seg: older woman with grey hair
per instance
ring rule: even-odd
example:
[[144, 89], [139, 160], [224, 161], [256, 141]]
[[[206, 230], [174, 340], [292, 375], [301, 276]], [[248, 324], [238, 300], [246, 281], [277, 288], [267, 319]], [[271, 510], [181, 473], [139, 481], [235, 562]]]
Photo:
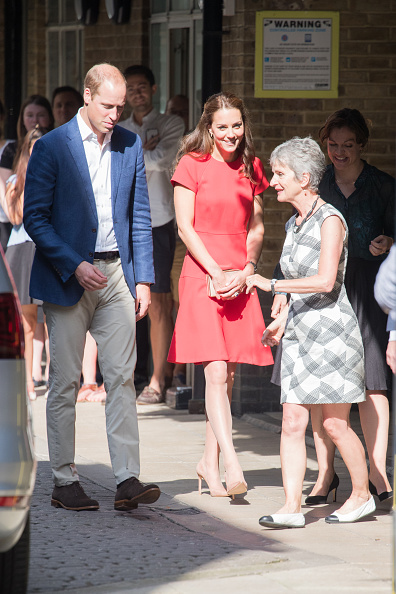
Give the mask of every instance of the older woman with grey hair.
[[353, 522], [374, 512], [375, 504], [368, 487], [368, 475], [363, 445], [349, 424], [350, 403], [363, 401], [365, 397], [363, 345], [356, 317], [348, 300], [343, 282], [346, 267], [348, 230], [343, 216], [332, 206], [324, 202], [318, 194], [318, 188], [325, 166], [325, 158], [318, 144], [310, 138], [294, 138], [276, 147], [270, 159], [273, 175], [270, 185], [276, 190], [278, 201], [291, 203], [297, 211], [286, 224], [286, 237], [280, 261], [284, 280], [268, 279], [256, 274], [247, 278], [247, 293], [257, 287], [265, 291], [290, 293], [289, 303], [263, 333], [262, 344], [275, 346], [283, 335], [281, 374], [281, 402], [283, 406], [281, 445], [281, 464], [286, 503], [278, 512], [260, 519], [260, 524], [269, 527], [305, 527], [305, 518], [301, 511], [301, 498], [306, 465], [305, 433], [311, 408], [321, 406], [324, 428], [339, 450], [351, 476], [352, 493], [340, 509], [325, 518], [328, 523]]

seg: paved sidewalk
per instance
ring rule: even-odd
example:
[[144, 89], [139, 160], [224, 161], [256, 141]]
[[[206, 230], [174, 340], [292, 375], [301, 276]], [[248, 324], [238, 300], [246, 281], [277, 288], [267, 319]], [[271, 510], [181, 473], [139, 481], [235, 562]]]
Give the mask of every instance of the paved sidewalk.
[[[336, 468], [341, 480], [336, 504], [303, 508], [307, 523], [305, 529], [271, 530], [258, 526], [259, 516], [277, 511], [284, 499], [279, 458], [279, 416], [271, 413], [270, 417], [250, 415], [234, 420], [235, 443], [249, 488], [245, 499], [211, 498], [206, 489], [200, 497], [197, 490], [196, 464], [202, 454], [204, 439], [204, 417], [170, 409], [166, 405], [138, 406], [141, 442], [142, 482], [158, 482], [163, 493], [157, 503], [128, 513], [116, 512], [113, 508], [115, 486], [110, 465], [105, 429], [104, 406], [96, 403], [77, 404], [77, 464], [81, 481], [88, 494], [98, 499], [101, 507], [98, 512], [70, 512], [50, 507], [51, 483], [46, 437], [44, 397], [32, 403], [36, 451], [39, 460], [37, 481], [32, 509], [32, 541], [29, 593], [115, 594], [132, 592], [138, 594], [212, 594], [260, 593], [279, 594], [390, 593], [392, 569], [392, 515], [380, 510], [369, 520], [342, 526], [327, 525], [323, 519], [347, 498], [350, 491], [350, 480], [342, 460], [336, 459]], [[308, 446], [308, 464], [304, 493], [308, 493], [316, 477], [317, 467], [314, 450]]]

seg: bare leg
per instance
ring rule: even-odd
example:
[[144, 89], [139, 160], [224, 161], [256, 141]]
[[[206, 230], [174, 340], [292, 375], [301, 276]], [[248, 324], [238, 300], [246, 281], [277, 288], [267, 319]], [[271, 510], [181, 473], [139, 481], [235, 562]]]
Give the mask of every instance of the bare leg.
[[27, 305], [22, 305], [22, 317], [25, 339], [25, 361], [26, 373], [27, 391], [33, 400], [35, 397], [34, 387], [32, 374], [33, 358], [33, 340], [37, 319], [37, 305], [33, 304], [29, 304]]
[[33, 357], [32, 374], [33, 378], [37, 381], [42, 381], [42, 368], [41, 364], [42, 360], [42, 355], [45, 343], [45, 338], [44, 323], [37, 323], [33, 339]]
[[385, 491], [391, 491], [392, 489], [386, 474], [386, 457], [388, 445], [389, 417], [389, 403], [387, 399], [385, 391], [372, 391], [366, 390], [366, 401], [359, 404], [359, 414], [370, 462], [370, 479], [376, 488], [379, 494]]
[[148, 314], [150, 319], [150, 338], [153, 362], [153, 373], [149, 385], [156, 391], [161, 393], [165, 385], [165, 377], [167, 366], [167, 358], [173, 330], [171, 318], [169, 314], [169, 293], [151, 293], [151, 303]]
[[49, 342], [48, 331], [45, 316], [44, 314], [44, 344], [46, 356], [46, 364], [45, 368], [44, 377], [45, 381], [48, 382], [49, 376], [50, 353], [49, 350]]
[[[204, 454], [197, 466], [197, 473], [203, 475], [210, 486], [211, 494], [214, 496], [226, 496], [227, 494], [220, 477], [219, 466], [220, 447], [214, 433], [206, 413], [206, 433]], [[231, 404], [232, 394], [236, 364], [232, 364], [228, 363], [227, 386], [227, 393], [229, 404]]]
[[324, 429], [323, 424], [322, 405], [312, 405], [310, 409], [312, 426], [319, 471], [316, 482], [309, 496], [318, 495], [326, 495], [335, 473], [334, 466], [335, 445], [334, 444]]
[[82, 365], [82, 372], [84, 384], [96, 384], [96, 374], [97, 352], [97, 346], [96, 342], [90, 333], [91, 332], [87, 332]]
[[362, 444], [358, 437], [351, 427], [349, 420], [350, 404], [323, 404], [323, 424], [326, 431], [338, 448], [351, 476], [352, 486], [352, 493], [348, 499], [338, 511], [342, 514], [347, 514], [357, 509], [371, 498], [368, 488], [368, 474], [364, 449]]
[[305, 434], [309, 419], [309, 407], [305, 405], [286, 403], [283, 406], [281, 442], [280, 452], [283, 484], [286, 498], [284, 506], [275, 513], [284, 514], [301, 513], [301, 500], [303, 484], [306, 468], [306, 457]]
[[204, 362], [204, 368], [206, 383], [206, 390], [205, 397], [207, 414], [212, 433], [208, 429], [207, 433], [208, 443], [205, 447], [204, 457], [213, 467], [217, 467], [217, 475], [218, 473], [218, 447], [222, 453], [227, 476], [227, 483], [229, 487], [240, 482], [244, 482], [243, 474], [234, 448], [232, 436], [232, 421], [229, 394], [232, 388], [233, 375], [237, 364], [228, 364], [224, 361]]

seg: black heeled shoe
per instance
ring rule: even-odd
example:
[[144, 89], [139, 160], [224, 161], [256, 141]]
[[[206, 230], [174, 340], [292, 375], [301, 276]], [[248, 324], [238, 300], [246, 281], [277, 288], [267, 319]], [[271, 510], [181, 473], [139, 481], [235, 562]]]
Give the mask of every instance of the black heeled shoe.
[[392, 498], [393, 500], [393, 490], [389, 492], [385, 491], [379, 494], [378, 493], [376, 488], [370, 480], [369, 482], [369, 490], [371, 494], [377, 497], [380, 502], [387, 501], [385, 500]]
[[335, 473], [326, 495], [320, 495], [308, 496], [305, 500], [305, 504], [310, 505], [314, 505], [325, 504], [327, 503], [327, 499], [330, 493], [333, 492], [333, 502], [336, 502], [336, 497], [337, 489], [339, 485], [339, 476]]

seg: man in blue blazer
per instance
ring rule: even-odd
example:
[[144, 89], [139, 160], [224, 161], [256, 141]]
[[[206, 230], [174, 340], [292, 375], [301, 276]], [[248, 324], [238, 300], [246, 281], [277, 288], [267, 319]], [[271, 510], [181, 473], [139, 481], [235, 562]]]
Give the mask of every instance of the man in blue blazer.
[[138, 136], [116, 125], [124, 108], [126, 91], [125, 79], [118, 69], [108, 64], [99, 64], [90, 69], [84, 80], [84, 105], [71, 121], [46, 135], [36, 143], [28, 167], [25, 188], [24, 223], [28, 233], [36, 244], [36, 253], [31, 276], [30, 295], [43, 301], [50, 341], [50, 385], [47, 406], [47, 428], [50, 459], [55, 484], [51, 502], [52, 506], [73, 510], [91, 510], [100, 508], [98, 502], [87, 496], [81, 486], [74, 462], [75, 450], [75, 405], [79, 387], [86, 332], [90, 331], [98, 345], [98, 355], [106, 391], [106, 424], [110, 456], [116, 481], [115, 510], [135, 509], [139, 503], [153, 503], [161, 495], [158, 485], [143, 485], [139, 480], [139, 442], [133, 374], [136, 362], [135, 326], [137, 320], [146, 315], [150, 301], [150, 284], [154, 282], [151, 221], [141, 142]]

